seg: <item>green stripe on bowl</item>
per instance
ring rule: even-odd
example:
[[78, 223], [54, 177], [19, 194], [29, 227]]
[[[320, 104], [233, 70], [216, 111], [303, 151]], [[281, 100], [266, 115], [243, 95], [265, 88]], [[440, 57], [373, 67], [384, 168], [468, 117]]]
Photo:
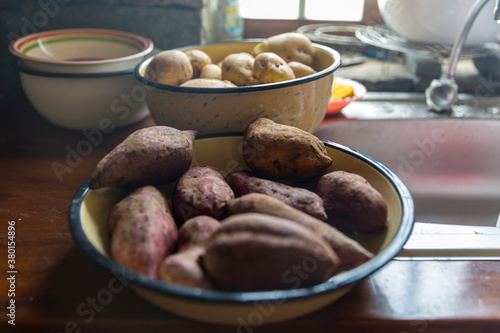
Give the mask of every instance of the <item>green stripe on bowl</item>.
[[[43, 44], [50, 44], [68, 41], [98, 41], [103, 42], [101, 41], [116, 43], [125, 45], [130, 47], [138, 51], [142, 51], [142, 47], [136, 43], [123, 39], [119, 39], [111, 37], [97, 36], [67, 36], [65, 37], [59, 37], [43, 40]], [[39, 44], [36, 40], [32, 44], [28, 45], [23, 49], [21, 51], [22, 54], [26, 54], [33, 49], [38, 48]]]

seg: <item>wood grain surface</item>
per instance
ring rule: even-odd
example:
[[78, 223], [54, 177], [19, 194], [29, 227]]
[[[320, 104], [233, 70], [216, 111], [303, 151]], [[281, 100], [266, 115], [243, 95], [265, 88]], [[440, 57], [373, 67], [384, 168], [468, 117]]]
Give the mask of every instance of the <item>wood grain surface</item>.
[[[238, 326], [223, 326], [200, 323], [174, 316], [146, 302], [112, 276], [102, 270], [75, 245], [68, 227], [67, 212], [73, 194], [89, 175], [99, 159], [134, 130], [154, 124], [150, 117], [138, 124], [103, 134], [101, 139], [95, 131], [92, 144], [88, 133], [60, 128], [44, 120], [31, 106], [23, 95], [0, 112], [0, 332], [263, 332], [393, 332], [402, 333], [445, 332], [500, 332], [500, 261], [393, 261], [377, 272], [359, 283], [346, 296], [314, 314], [277, 324], [265, 325], [247, 322]], [[9, 296], [12, 285], [8, 279], [8, 225], [11, 220], [15, 223], [15, 272], [14, 297]], [[9, 303], [15, 299], [15, 326], [9, 324]]]

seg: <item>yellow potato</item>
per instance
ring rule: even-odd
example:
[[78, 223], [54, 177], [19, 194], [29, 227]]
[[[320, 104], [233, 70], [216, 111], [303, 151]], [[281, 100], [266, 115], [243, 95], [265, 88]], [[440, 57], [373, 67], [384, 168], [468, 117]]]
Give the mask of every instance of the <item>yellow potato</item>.
[[152, 59], [146, 69], [145, 76], [146, 78], [159, 83], [173, 85], [179, 85], [191, 79], [193, 75], [193, 69], [190, 61], [187, 55], [183, 52], [179, 50], [167, 50], [159, 53]]
[[197, 49], [191, 49], [193, 50], [189, 50], [185, 51], [185, 53], [188, 57], [191, 63], [193, 69], [193, 73], [192, 78], [196, 78], [200, 77], [201, 72], [204, 67], [209, 64], [212, 64], [212, 60], [209, 55], [202, 51]]
[[287, 62], [297, 61], [309, 66], [311, 66], [313, 62], [314, 50], [311, 40], [306, 36], [302, 34], [294, 32], [289, 32], [269, 37], [265, 40], [254, 47], [251, 54], [255, 57], [259, 54], [265, 52], [271, 52], [275, 53], [281, 57]]
[[257, 79], [253, 76], [254, 58], [250, 54], [245, 52], [235, 53], [229, 55], [224, 58], [221, 64], [222, 79], [230, 81], [238, 86], [254, 85], [259, 83]]
[[296, 78], [307, 76], [316, 73], [316, 72], [313, 68], [302, 63], [295, 61], [293, 61], [288, 63], [289, 67], [291, 68], [294, 73]]
[[224, 81], [216, 79], [206, 78], [195, 78], [197, 79], [192, 79], [182, 84], [181, 85], [181, 86], [186, 87], [195, 87], [214, 88], [218, 88], [237, 87], [237, 86], [229, 81], [226, 80]]
[[265, 52], [256, 56], [254, 64], [253, 74], [255, 78], [257, 78], [259, 82], [263, 84], [268, 83], [279, 82], [288, 80], [295, 79], [295, 76], [293, 71], [283, 59], [274, 53], [270, 52]]
[[210, 78], [215, 79], [222, 80], [222, 71], [220, 66], [216, 64], [208, 64], [203, 67], [203, 68], [200, 74], [200, 78]]

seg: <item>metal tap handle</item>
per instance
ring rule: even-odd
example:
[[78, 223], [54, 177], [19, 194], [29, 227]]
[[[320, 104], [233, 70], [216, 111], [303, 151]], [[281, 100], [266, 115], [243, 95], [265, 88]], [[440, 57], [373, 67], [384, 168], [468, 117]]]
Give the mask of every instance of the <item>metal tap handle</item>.
[[[456, 38], [449, 58], [448, 67], [445, 74], [449, 80], [454, 81], [456, 70], [456, 66], [458, 61], [464, 44], [466, 40], [472, 26], [476, 18], [481, 10], [484, 6], [489, 0], [477, 0], [473, 5], [470, 10], [462, 27], [459, 34]], [[498, 3], [500, 0], [497, 0], [497, 5]], [[495, 11], [499, 8], [497, 7]]]
[[[439, 80], [433, 80], [425, 92], [427, 105], [431, 110], [439, 112], [449, 110], [456, 101], [458, 97], [458, 87], [455, 80], [456, 67], [464, 44], [474, 22], [480, 11], [489, 0], [477, 0], [470, 9], [458, 35], [455, 40], [453, 46], [449, 59], [447, 63], [447, 68]], [[499, 8], [500, 0], [497, 0], [494, 15], [495, 19], [497, 14], [500, 16], [500, 10]]]
[[499, 20], [500, 22], [500, 0], [496, 0], [496, 3], [494, 11], [494, 20], [498, 22], [496, 23], [500, 23]]

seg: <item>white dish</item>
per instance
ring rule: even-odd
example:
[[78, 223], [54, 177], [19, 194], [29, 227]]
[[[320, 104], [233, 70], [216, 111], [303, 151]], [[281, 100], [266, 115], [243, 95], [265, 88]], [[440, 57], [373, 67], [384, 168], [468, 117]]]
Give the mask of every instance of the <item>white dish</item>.
[[137, 83], [131, 70], [118, 72], [86, 74], [75, 74], [47, 73], [33, 70], [25, 66], [19, 61], [18, 66], [22, 86], [29, 100], [35, 109], [47, 120], [59, 126], [71, 129], [100, 129], [104, 131], [138, 122], [149, 115], [145, 100], [145, 89]]
[[[413, 41], [424, 43], [444, 45], [452, 45], [458, 35], [468, 13], [470, 9], [476, 0], [378, 0], [378, 6], [382, 17], [387, 27], [402, 36]], [[495, 2], [490, 0], [483, 8], [475, 20], [470, 32], [465, 42], [466, 46], [480, 45], [489, 42], [496, 42], [497, 38], [500, 33], [500, 27], [493, 18], [493, 13]]]

